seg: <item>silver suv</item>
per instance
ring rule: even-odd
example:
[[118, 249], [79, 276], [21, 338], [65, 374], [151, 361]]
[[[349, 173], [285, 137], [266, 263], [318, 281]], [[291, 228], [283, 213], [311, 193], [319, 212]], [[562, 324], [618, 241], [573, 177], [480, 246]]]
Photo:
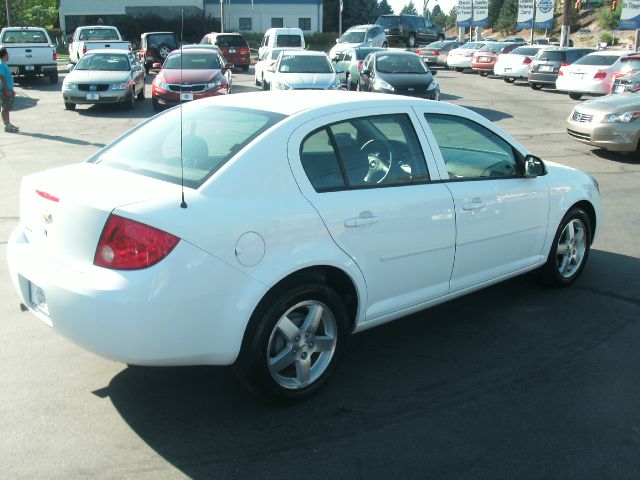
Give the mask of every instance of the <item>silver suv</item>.
[[385, 31], [378, 25], [370, 24], [368, 25], [360, 25], [352, 27], [345, 32], [340, 38], [336, 39], [336, 45], [329, 51], [329, 57], [333, 62], [340, 53], [349, 48], [366, 47], [377, 47], [388, 48], [388, 43]]

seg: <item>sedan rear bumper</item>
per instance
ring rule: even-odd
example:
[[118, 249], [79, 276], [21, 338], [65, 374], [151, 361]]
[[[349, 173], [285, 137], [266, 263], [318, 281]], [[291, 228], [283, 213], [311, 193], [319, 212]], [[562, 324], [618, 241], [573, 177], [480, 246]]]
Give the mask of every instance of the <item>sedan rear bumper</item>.
[[528, 76], [528, 80], [530, 83], [549, 84], [555, 86], [558, 77], [557, 73], [547, 73], [533, 72], [529, 72]]
[[601, 80], [593, 80], [575, 79], [564, 76], [558, 76], [556, 83], [556, 89], [562, 91], [597, 94], [605, 94], [609, 93], [609, 85]]
[[631, 152], [635, 151], [640, 140], [640, 126], [634, 122], [626, 123], [576, 122], [569, 117], [566, 122], [567, 134], [574, 139], [582, 143], [612, 151], [627, 152]]
[[507, 65], [496, 63], [494, 67], [494, 74], [498, 76], [508, 77], [515, 78], [528, 78], [529, 72], [528, 65], [524, 64], [516, 66], [511, 65]]

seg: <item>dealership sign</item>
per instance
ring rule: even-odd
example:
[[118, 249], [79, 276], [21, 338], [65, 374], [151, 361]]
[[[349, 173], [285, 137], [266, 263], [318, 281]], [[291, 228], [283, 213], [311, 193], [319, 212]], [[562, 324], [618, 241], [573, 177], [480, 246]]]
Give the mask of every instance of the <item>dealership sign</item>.
[[484, 27], [488, 26], [489, 21], [488, 16], [488, 0], [473, 0], [473, 26]]
[[622, 30], [633, 30], [640, 29], [640, 0], [624, 0], [623, 3], [620, 22], [618, 28]]
[[473, 9], [472, 0], [458, 0], [457, 9], [457, 25], [460, 27], [471, 27], [473, 23]]
[[536, 6], [535, 23], [535, 27], [539, 29], [553, 28], [554, 1], [555, 0], [537, 0]]
[[534, 0], [519, 0], [518, 7], [518, 14], [516, 26], [516, 30], [528, 29], [532, 28], [533, 21], [534, 5]]

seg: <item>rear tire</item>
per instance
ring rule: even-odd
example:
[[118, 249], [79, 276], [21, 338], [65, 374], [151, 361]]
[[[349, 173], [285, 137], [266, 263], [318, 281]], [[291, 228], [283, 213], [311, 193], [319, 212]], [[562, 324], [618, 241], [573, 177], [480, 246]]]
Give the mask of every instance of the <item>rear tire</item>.
[[143, 101], [145, 98], [145, 85], [143, 85], [140, 91], [137, 95], [137, 100]]
[[507, 83], [514, 83], [516, 79], [513, 77], [503, 77], [503, 80]]
[[158, 112], [162, 111], [162, 106], [154, 99], [152, 99], [152, 103], [153, 109], [155, 112]]
[[542, 88], [542, 84], [536, 83], [530, 83], [530, 87], [535, 90], [541, 90]]
[[558, 228], [546, 263], [539, 271], [540, 280], [547, 285], [558, 287], [568, 286], [580, 276], [586, 264], [589, 255], [592, 236], [592, 227], [589, 217], [583, 209], [573, 207], [563, 218]]
[[479, 72], [480, 76], [484, 77], [488, 77], [489, 73], [484, 71], [481, 71]]
[[74, 111], [76, 109], [76, 105], [75, 103], [71, 103], [65, 102], [64, 105], [66, 110]]
[[388, 42], [385, 41], [382, 45], [382, 49], [383, 48], [387, 49], [389, 45], [388, 46]]
[[568, 94], [571, 99], [576, 100], [580, 100], [582, 96], [582, 94], [581, 93], [573, 92], [569, 92]]
[[462, 67], [455, 67], [455, 71], [460, 73], [464, 71], [464, 68]]
[[291, 284], [267, 295], [256, 309], [247, 327], [239, 356], [233, 368], [240, 382], [254, 394], [274, 400], [287, 401], [298, 400], [313, 394], [326, 384], [346, 346], [348, 335], [348, 315], [343, 302], [333, 289], [324, 284], [308, 281], [296, 284]]
[[444, 35], [438, 35], [437, 40], [438, 41], [444, 41], [445, 39]]

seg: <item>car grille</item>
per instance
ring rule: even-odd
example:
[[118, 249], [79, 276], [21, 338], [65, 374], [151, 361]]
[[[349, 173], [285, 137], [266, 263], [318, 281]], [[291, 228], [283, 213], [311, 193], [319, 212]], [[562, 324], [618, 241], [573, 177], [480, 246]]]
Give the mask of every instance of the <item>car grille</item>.
[[590, 136], [591, 135], [580, 132], [575, 131], [568, 129], [567, 131], [568, 135], [579, 140], [590, 141]]
[[175, 92], [200, 92], [205, 90], [205, 84], [182, 85], [178, 84], [169, 84], [169, 90]]
[[415, 88], [411, 90], [407, 89], [404, 89], [396, 88], [395, 91], [397, 94], [411, 96], [424, 96], [426, 93], [426, 88]]
[[110, 84], [78, 84], [78, 89], [82, 91], [93, 92], [100, 92], [108, 90]]
[[578, 112], [579, 111], [574, 111], [572, 116], [572, 120], [576, 122], [583, 123], [588, 123], [592, 121], [593, 119], [593, 115], [590, 115]]

